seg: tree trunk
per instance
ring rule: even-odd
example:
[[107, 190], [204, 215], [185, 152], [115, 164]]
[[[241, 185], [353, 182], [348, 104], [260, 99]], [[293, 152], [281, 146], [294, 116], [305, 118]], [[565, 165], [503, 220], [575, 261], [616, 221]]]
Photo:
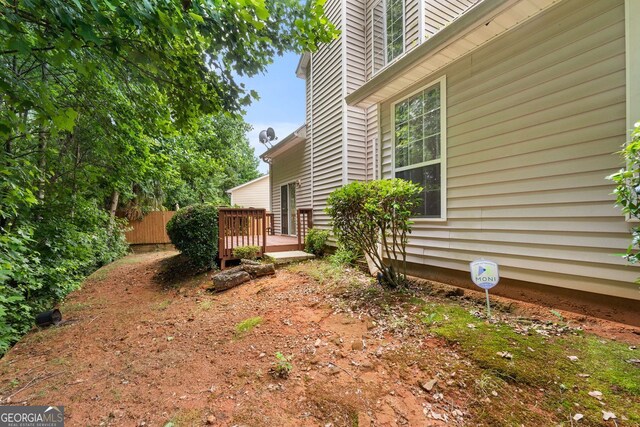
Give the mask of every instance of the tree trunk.
[[111, 197], [111, 201], [109, 213], [110, 213], [110, 218], [112, 222], [115, 220], [115, 217], [118, 205], [119, 199], [119, 192], [115, 190], [112, 193]]

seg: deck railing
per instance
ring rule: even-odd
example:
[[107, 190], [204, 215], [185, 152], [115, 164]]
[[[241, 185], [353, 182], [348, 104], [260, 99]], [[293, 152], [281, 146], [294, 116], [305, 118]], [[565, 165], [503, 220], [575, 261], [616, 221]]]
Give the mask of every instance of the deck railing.
[[299, 250], [303, 250], [308, 230], [313, 227], [313, 222], [312, 218], [313, 214], [313, 209], [307, 208], [302, 209], [297, 209], [297, 226], [298, 234], [297, 232]]
[[[221, 262], [221, 268], [224, 269], [227, 261], [236, 259], [233, 253], [235, 248], [245, 246], [259, 246], [259, 256], [263, 255], [266, 250], [268, 235], [274, 235], [273, 214], [267, 214], [265, 209], [243, 208], [219, 208], [219, 258]], [[306, 236], [309, 229], [313, 226], [312, 219], [313, 209], [297, 209], [296, 215], [297, 225], [297, 246], [299, 250], [303, 250]]]
[[219, 257], [221, 261], [221, 268], [224, 269], [227, 260], [235, 259], [233, 252], [235, 248], [245, 246], [257, 246], [260, 248], [259, 257], [264, 253], [266, 246], [267, 232], [266, 209], [243, 208], [239, 209], [233, 208], [219, 208]]

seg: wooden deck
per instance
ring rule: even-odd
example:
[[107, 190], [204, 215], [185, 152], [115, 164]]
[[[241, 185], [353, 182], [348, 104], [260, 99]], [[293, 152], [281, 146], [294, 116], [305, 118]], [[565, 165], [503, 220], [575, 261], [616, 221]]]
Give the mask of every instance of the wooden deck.
[[259, 246], [259, 257], [266, 252], [277, 252], [297, 250], [302, 250], [307, 232], [312, 226], [312, 210], [298, 208], [296, 214], [298, 236], [280, 235], [271, 234], [273, 230], [272, 215], [267, 215], [266, 209], [242, 208], [219, 208], [219, 242], [218, 251], [222, 270], [226, 265], [226, 261], [236, 259], [234, 255], [234, 248], [246, 246]]
[[[279, 251], [298, 250], [298, 240], [297, 236], [283, 235], [266, 235], [266, 251]], [[245, 236], [227, 237], [227, 247], [252, 246], [262, 246], [263, 235], [254, 235], [252, 236]]]

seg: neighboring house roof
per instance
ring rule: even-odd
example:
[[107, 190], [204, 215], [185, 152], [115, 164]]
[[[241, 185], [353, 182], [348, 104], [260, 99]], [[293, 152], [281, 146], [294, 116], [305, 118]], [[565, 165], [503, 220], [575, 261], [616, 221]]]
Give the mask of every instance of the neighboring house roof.
[[297, 145], [306, 141], [306, 124], [304, 124], [287, 136], [275, 145], [260, 156], [262, 160], [267, 161], [273, 158], [291, 148]]
[[478, 3], [451, 23], [381, 71], [371, 79], [346, 97], [347, 104], [365, 107], [384, 101], [414, 84], [430, 74], [485, 44], [499, 35], [535, 16], [541, 11], [555, 4], [558, 0], [538, 0], [532, 11], [529, 3], [510, 0], [485, 0]]
[[265, 179], [269, 179], [269, 174], [267, 174], [250, 181], [230, 189], [226, 191], [227, 194], [231, 194], [234, 191], [250, 185]]

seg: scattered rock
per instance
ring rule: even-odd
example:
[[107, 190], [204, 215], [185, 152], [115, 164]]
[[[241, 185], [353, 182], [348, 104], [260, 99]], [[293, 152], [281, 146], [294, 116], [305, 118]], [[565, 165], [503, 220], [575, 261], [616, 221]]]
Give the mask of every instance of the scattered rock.
[[372, 371], [374, 370], [374, 366], [371, 362], [367, 361], [364, 361], [360, 366], [363, 371]]
[[319, 338], [315, 341], [314, 346], [316, 347], [320, 347], [322, 343], [322, 340]]
[[511, 353], [505, 351], [503, 352], [497, 352], [496, 354], [503, 358], [510, 360], [514, 357], [513, 356]]
[[569, 356], [567, 356], [569, 360], [573, 362], [577, 362], [579, 360], [577, 356], [571, 355]]
[[573, 417], [573, 420], [576, 421], [580, 421], [584, 416], [584, 415], [580, 413], [576, 413]]
[[590, 374], [582, 373], [576, 375], [578, 375], [578, 377], [582, 378], [586, 378], [590, 377]]
[[499, 396], [497, 395], [499, 394], [495, 391], [492, 391], [491, 394], [495, 397]]
[[206, 423], [207, 425], [211, 425], [215, 424], [216, 420], [216, 417], [213, 415], [209, 415], [206, 419]]
[[432, 390], [437, 382], [438, 380], [435, 378], [425, 382], [419, 382], [420, 387], [424, 390], [428, 392], [432, 391]]
[[617, 418], [615, 414], [612, 412], [602, 410], [603, 416], [603, 420], [606, 421], [610, 420], [611, 419], [615, 419]]
[[471, 323], [470, 323], [466, 325], [468, 326], [467, 327], [470, 329], [476, 329], [476, 325]]
[[337, 346], [341, 347], [343, 343], [343, 342], [342, 338], [338, 337], [337, 337], [333, 339], [333, 343]]
[[366, 323], [366, 326], [367, 330], [371, 330], [375, 328], [376, 327], [376, 323], [374, 321], [370, 320]]
[[341, 369], [334, 365], [331, 365], [328, 370], [329, 374], [332, 375], [336, 375], [340, 373], [341, 371]]
[[359, 340], [354, 340], [351, 345], [352, 350], [358, 351], [362, 351], [364, 348], [364, 343], [362, 339], [357, 339]]

